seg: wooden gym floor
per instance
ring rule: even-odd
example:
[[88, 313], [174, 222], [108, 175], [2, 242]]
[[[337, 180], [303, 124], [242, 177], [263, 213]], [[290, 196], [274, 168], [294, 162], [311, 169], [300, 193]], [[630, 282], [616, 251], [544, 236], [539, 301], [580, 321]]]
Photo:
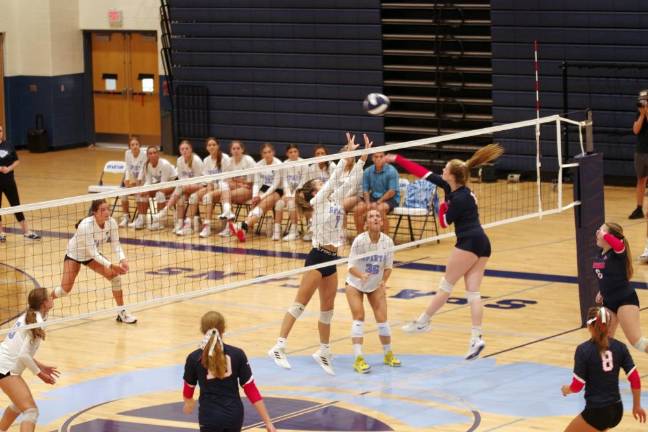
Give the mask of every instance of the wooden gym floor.
[[[295, 277], [247, 286], [211, 295], [136, 311], [140, 321], [134, 326], [118, 325], [112, 316], [81, 320], [52, 328], [38, 354], [39, 360], [59, 366], [63, 375], [53, 388], [25, 373], [42, 412], [38, 431], [154, 431], [165, 432], [197, 430], [196, 419], [180, 413], [182, 372], [185, 356], [199, 344], [198, 318], [212, 308], [225, 314], [228, 330], [226, 341], [247, 351], [257, 383], [280, 430], [510, 431], [561, 431], [583, 406], [582, 394], [562, 398], [559, 385], [570, 382], [574, 348], [588, 336], [579, 326], [573, 211], [561, 214], [497, 227], [488, 231], [494, 249], [481, 290], [485, 307], [484, 335], [487, 345], [481, 359], [471, 362], [462, 361], [470, 334], [469, 311], [464, 298], [463, 283], [459, 283], [450, 301], [433, 320], [430, 334], [406, 335], [399, 326], [418, 315], [429, 301], [429, 292], [435, 290], [454, 239], [399, 252], [388, 291], [394, 350], [404, 363], [400, 370], [383, 367], [373, 317], [368, 309], [364, 351], [373, 367], [372, 373], [360, 376], [351, 369], [350, 316], [344, 295], [337, 296], [332, 332], [336, 377], [330, 379], [309, 357], [317, 347], [317, 299], [309, 306], [289, 338], [288, 348], [293, 370], [279, 370], [265, 354], [274, 343], [285, 309], [292, 301], [299, 278]], [[147, 259], [136, 261], [134, 245], [125, 245], [131, 262], [146, 262], [147, 269], [166, 268], [181, 261], [187, 273], [213, 265], [247, 278], [300, 266], [298, 258], [277, 251], [307, 252], [308, 244], [278, 244], [261, 237], [253, 243], [227, 250], [239, 260], [220, 261], [213, 251], [190, 247], [221, 240], [180, 239], [167, 232], [157, 234], [159, 241], [140, 246]], [[23, 203], [83, 194], [97, 179], [106, 160], [122, 158], [123, 153], [97, 149], [78, 149], [44, 154], [19, 153], [22, 161], [16, 175]], [[635, 257], [642, 253], [645, 236], [645, 221], [628, 221], [627, 216], [633, 207], [634, 192], [631, 188], [610, 187], [606, 189], [606, 219], [623, 223]], [[65, 241], [50, 241], [52, 259], [33, 276], [44, 286], [52, 287], [58, 277]], [[10, 235], [1, 261], [12, 261], [14, 252], [29, 256], [29, 246], [16, 235]], [[619, 430], [632, 431], [644, 430], [628, 413], [630, 393], [623, 375], [621, 379], [626, 412]], [[145, 279], [134, 301], [141, 300], [140, 293], [171, 282], [161, 277]], [[631, 350], [640, 372], [648, 375], [648, 357]], [[636, 263], [635, 281], [646, 282], [648, 267]], [[246, 404], [246, 425], [253, 428], [257, 422], [253, 408]], [[642, 289], [637, 292], [643, 305], [648, 304], [648, 293]], [[110, 306], [107, 286], [100, 305]], [[145, 273], [133, 267], [131, 273], [136, 279]], [[565, 186], [565, 203], [571, 199], [569, 186]], [[341, 288], [346, 270], [341, 266], [339, 270]], [[138, 285], [138, 280], [128, 279], [127, 287]], [[77, 294], [77, 303], [91, 299]], [[190, 246], [174, 247], [178, 241]], [[128, 239], [128, 229], [120, 233]]]

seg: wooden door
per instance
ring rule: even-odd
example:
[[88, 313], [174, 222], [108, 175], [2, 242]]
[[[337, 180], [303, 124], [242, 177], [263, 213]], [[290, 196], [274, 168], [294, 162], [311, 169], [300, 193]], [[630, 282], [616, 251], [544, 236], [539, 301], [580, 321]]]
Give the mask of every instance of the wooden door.
[[4, 53], [3, 48], [4, 38], [4, 34], [0, 33], [0, 125], [4, 127], [5, 137], [7, 136], [7, 126], [5, 122], [5, 113], [4, 106], [5, 108], [4, 87]]
[[92, 56], [95, 132], [100, 135], [117, 137], [117, 141], [126, 142], [128, 136], [138, 135], [143, 144], [160, 144], [160, 121], [159, 82], [157, 48], [157, 37], [153, 34], [121, 32], [98, 32], [92, 34]]

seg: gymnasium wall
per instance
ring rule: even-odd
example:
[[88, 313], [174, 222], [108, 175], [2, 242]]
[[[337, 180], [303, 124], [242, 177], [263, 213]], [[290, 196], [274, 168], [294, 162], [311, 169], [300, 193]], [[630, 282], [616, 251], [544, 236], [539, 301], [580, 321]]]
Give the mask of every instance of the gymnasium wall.
[[111, 8], [123, 11], [123, 25], [118, 30], [153, 30], [159, 33], [159, 0], [2, 0], [2, 12], [0, 16], [0, 32], [5, 34], [4, 52], [5, 78], [5, 107], [7, 136], [17, 147], [26, 146], [28, 129], [34, 128], [34, 119], [37, 114], [42, 114], [47, 132], [50, 148], [64, 148], [93, 141], [91, 112], [85, 106], [90, 88], [84, 77], [84, 57], [83, 30], [109, 30], [108, 12]]
[[[648, 3], [644, 0], [591, 0], [586, 2], [577, 0], [491, 0], [493, 92], [493, 115], [495, 124], [525, 120], [535, 117], [535, 91], [533, 59], [533, 39], [539, 40], [541, 115], [561, 113], [563, 105], [561, 70], [561, 61], [610, 62], [611, 66], [597, 69], [568, 69], [568, 111], [593, 110], [596, 150], [604, 152], [605, 175], [634, 177], [633, 158], [636, 139], [631, 130], [636, 112], [635, 104], [639, 89], [648, 88], [648, 69], [619, 69], [616, 64], [648, 63]], [[516, 136], [504, 141], [508, 153], [502, 159], [500, 167], [512, 170], [535, 170], [535, 143], [531, 133], [526, 136]], [[543, 130], [543, 154], [555, 154], [554, 137]], [[570, 155], [578, 150], [576, 134], [570, 136]], [[574, 114], [572, 118], [581, 119], [583, 114]]]

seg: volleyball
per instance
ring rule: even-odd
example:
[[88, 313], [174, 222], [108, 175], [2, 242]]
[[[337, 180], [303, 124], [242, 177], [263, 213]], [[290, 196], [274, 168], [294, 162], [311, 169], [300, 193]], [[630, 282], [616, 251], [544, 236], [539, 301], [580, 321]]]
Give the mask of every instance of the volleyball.
[[383, 94], [379, 93], [369, 93], [363, 103], [364, 109], [370, 114], [376, 116], [382, 116], [386, 112], [389, 107], [390, 103], [389, 98]]

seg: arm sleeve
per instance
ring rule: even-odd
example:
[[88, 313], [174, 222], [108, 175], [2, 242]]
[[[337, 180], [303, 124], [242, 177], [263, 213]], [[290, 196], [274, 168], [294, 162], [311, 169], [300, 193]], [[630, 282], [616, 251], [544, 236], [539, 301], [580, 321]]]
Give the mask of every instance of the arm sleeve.
[[606, 233], [603, 237], [610, 246], [611, 246], [615, 253], [621, 253], [625, 251], [625, 243], [620, 239], [609, 233]]
[[80, 225], [78, 234], [81, 239], [83, 239], [84, 248], [86, 249], [86, 256], [89, 256], [100, 264], [105, 267], [109, 267], [112, 263], [102, 255], [97, 248], [97, 246], [94, 241], [93, 232], [94, 222], [88, 226], [85, 224]]
[[116, 221], [111, 217], [109, 220], [111, 227], [110, 232], [111, 230], [110, 237], [111, 247], [114, 254], [118, 257], [118, 261], [123, 261], [126, 257], [120, 243], [119, 236], [118, 227]]
[[18, 357], [18, 361], [27, 368], [35, 375], [38, 375], [41, 371], [35, 362], [31, 354], [30, 349], [33, 339], [30, 331], [27, 329], [25, 338]]

